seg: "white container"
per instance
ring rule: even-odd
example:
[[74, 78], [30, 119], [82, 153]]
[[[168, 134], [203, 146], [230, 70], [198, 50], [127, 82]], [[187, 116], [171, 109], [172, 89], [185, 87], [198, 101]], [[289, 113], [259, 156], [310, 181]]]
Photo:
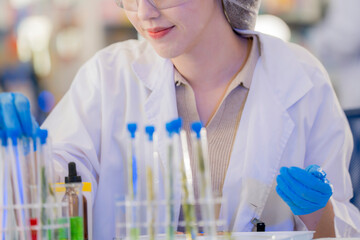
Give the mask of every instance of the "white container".
[[[217, 240], [230, 240], [228, 239], [235, 240], [312, 240], [314, 232], [308, 231], [285, 231], [283, 232], [242, 232], [232, 233], [231, 237], [227, 236], [219, 236], [218, 235]], [[177, 235], [175, 239], [178, 240], [185, 240], [186, 236], [182, 234], [183, 235]], [[157, 240], [166, 240], [166, 235], [162, 234], [158, 236]], [[208, 237], [204, 236], [199, 236], [195, 239], [200, 240], [205, 240], [209, 239]], [[149, 238], [146, 236], [141, 236], [140, 239], [142, 240], [146, 240]], [[122, 238], [113, 238], [115, 239], [119, 239], [120, 240]]]

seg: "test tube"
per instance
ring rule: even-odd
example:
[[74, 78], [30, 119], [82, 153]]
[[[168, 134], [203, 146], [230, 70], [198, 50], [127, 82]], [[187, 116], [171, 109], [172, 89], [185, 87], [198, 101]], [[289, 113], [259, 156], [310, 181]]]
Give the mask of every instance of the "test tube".
[[5, 211], [7, 194], [6, 181], [6, 175], [7, 173], [5, 169], [5, 161], [3, 151], [4, 146], [3, 144], [5, 143], [3, 139], [5, 138], [5, 134], [3, 130], [0, 130], [0, 139], [1, 143], [0, 150], [0, 235], [2, 240], [6, 239], [5, 238], [5, 233], [4, 228], [5, 230], [6, 214], [6, 209]]
[[12, 200], [12, 191], [10, 183], [10, 171], [8, 157], [7, 139], [5, 131], [0, 130], [1, 143], [0, 162], [1, 165], [0, 170], [0, 181], [1, 185], [0, 198], [1, 196], [0, 205], [1, 209], [0, 210], [1, 223], [0, 227], [1, 231], [1, 240], [9, 239], [9, 234], [10, 232], [8, 228], [11, 223], [10, 218], [9, 220], [11, 214], [10, 210], [13, 214], [13, 210], [9, 209], [9, 205], [13, 205]]
[[183, 160], [180, 167], [181, 169], [182, 181], [183, 197], [183, 201], [182, 205], [184, 214], [186, 234], [188, 239], [196, 239], [197, 234], [198, 230], [196, 226], [195, 205], [194, 189], [193, 184], [192, 172], [189, 153], [186, 132], [182, 129], [182, 120], [179, 118], [176, 122], [176, 132], [179, 138], [180, 137], [182, 153]]
[[146, 150], [146, 156], [145, 154], [146, 162], [146, 185], [147, 189], [146, 193], [147, 197], [147, 216], [148, 234], [150, 240], [154, 240], [156, 232], [155, 226], [156, 220], [156, 215], [157, 209], [155, 205], [156, 194], [155, 190], [154, 161], [154, 156], [153, 135], [155, 130], [154, 126], [148, 126], [144, 129], [147, 135]]
[[128, 130], [130, 134], [130, 138], [129, 143], [127, 160], [128, 176], [128, 194], [125, 201], [129, 204], [126, 211], [127, 231], [127, 239], [135, 240], [139, 239], [140, 230], [139, 225], [139, 209], [140, 209], [138, 189], [138, 174], [137, 159], [135, 143], [135, 134], [137, 130], [137, 123], [128, 123]]
[[8, 131], [7, 136], [9, 137], [7, 147], [11, 148], [9, 156], [11, 172], [11, 176], [14, 196], [15, 196], [15, 205], [17, 205], [17, 209], [16, 211], [19, 234], [19, 239], [23, 240], [24, 239], [30, 239], [29, 232], [26, 230], [29, 229], [29, 223], [28, 210], [23, 206], [28, 203], [26, 194], [25, 189], [25, 182], [26, 176], [24, 155], [23, 154], [22, 147], [18, 145], [18, 141], [19, 133], [18, 131]]
[[8, 141], [7, 134], [3, 131], [2, 138], [2, 145], [1, 150], [2, 157], [4, 161], [4, 191], [3, 205], [4, 209], [2, 217], [3, 221], [2, 227], [3, 231], [1, 236], [3, 240], [10, 240], [19, 238], [19, 234], [17, 233], [15, 228], [16, 226], [15, 210], [14, 206], [15, 202], [13, 198], [13, 191], [11, 181], [11, 168], [9, 156], [10, 155], [9, 151], [11, 150], [8, 146]]
[[45, 239], [56, 239], [60, 238], [60, 234], [62, 231], [62, 236], [67, 236], [68, 230], [60, 227], [57, 228], [56, 226], [63, 225], [64, 222], [68, 222], [68, 219], [61, 218], [61, 210], [55, 205], [57, 204], [61, 205], [61, 201], [57, 201], [54, 190], [53, 183], [54, 185], [53, 167], [51, 153], [51, 146], [50, 139], [48, 136], [48, 131], [38, 128], [36, 134], [35, 143], [36, 149], [35, 156], [36, 170], [37, 188], [38, 200], [42, 206], [39, 212], [38, 220], [39, 224], [42, 228], [42, 234], [38, 237]]
[[202, 221], [204, 225], [204, 230], [206, 235], [208, 235], [210, 239], [216, 239], [216, 222], [214, 210], [214, 200], [211, 183], [209, 165], [208, 148], [206, 130], [202, 125], [201, 122], [194, 122], [191, 126], [193, 132], [192, 137], [192, 142], [198, 168], [199, 172], [198, 177], [198, 183], [200, 195], [200, 201]]
[[28, 172], [27, 177], [25, 184], [25, 188], [28, 198], [28, 202], [30, 207], [29, 210], [29, 222], [31, 233], [31, 239], [36, 240], [38, 239], [40, 220], [40, 208], [39, 204], [41, 203], [40, 198], [40, 188], [39, 182], [37, 176], [39, 173], [37, 170], [38, 163], [35, 158], [34, 155], [36, 151], [36, 137], [32, 138], [33, 137], [23, 137], [19, 142], [22, 149], [23, 154], [27, 171]]
[[174, 240], [175, 236], [175, 225], [174, 227], [175, 219], [175, 210], [174, 206], [175, 200], [175, 195], [174, 191], [175, 185], [175, 178], [176, 174], [175, 169], [176, 168], [175, 163], [176, 150], [174, 142], [174, 131], [175, 125], [173, 121], [166, 124], [166, 129], [168, 133], [167, 150], [167, 165], [165, 182], [166, 202], [166, 236], [167, 240]]

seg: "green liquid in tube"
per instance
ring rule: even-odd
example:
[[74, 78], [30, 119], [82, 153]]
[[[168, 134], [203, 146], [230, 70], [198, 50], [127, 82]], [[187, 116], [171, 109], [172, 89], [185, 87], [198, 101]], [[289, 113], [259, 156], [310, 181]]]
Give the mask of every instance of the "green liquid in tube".
[[174, 240], [175, 238], [175, 234], [174, 227], [172, 226], [168, 226], [167, 229], [167, 240]]
[[84, 233], [83, 222], [83, 218], [81, 217], [71, 217], [70, 220], [71, 238], [71, 240], [84, 240]]
[[[56, 239], [63, 240], [68, 240], [69, 238], [69, 231], [67, 227], [62, 227], [57, 230], [57, 234], [58, 238]], [[64, 218], [60, 218], [62, 219], [58, 219], [58, 224], [60, 225], [64, 225], [68, 223], [68, 219]], [[51, 239], [50, 237], [49, 239]]]
[[130, 239], [133, 240], [138, 240], [139, 238], [140, 232], [138, 228], [131, 228], [130, 231]]

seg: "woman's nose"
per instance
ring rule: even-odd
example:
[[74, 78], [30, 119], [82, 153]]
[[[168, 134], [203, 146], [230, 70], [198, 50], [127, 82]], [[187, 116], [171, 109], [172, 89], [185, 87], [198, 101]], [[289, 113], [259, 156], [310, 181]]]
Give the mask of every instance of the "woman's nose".
[[138, 12], [137, 12], [139, 19], [143, 20], [147, 20], [155, 18], [159, 16], [160, 14], [160, 12], [155, 5], [152, 0], [138, 0]]

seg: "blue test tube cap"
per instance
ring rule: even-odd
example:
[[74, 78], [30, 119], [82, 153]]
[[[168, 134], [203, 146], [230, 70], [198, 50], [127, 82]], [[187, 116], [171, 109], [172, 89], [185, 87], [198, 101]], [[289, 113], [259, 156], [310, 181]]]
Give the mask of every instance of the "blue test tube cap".
[[200, 138], [200, 132], [202, 128], [203, 127], [201, 122], [195, 122], [191, 124], [191, 128], [193, 132], [194, 131], [196, 134], [196, 136], [199, 140]]
[[174, 132], [178, 134], [179, 134], [182, 127], [182, 119], [180, 118], [177, 119], [173, 121], [174, 128]]
[[135, 138], [135, 134], [137, 130], [137, 124], [135, 123], [129, 123], [127, 127], [130, 134], [133, 139]]
[[12, 140], [12, 144], [15, 146], [17, 146], [17, 138], [20, 137], [20, 131], [17, 129], [8, 129], [10, 130], [6, 130], [7, 139], [8, 138], [10, 138]]
[[46, 144], [47, 139], [48, 135], [48, 131], [47, 130], [38, 128], [36, 134], [39, 139], [40, 139], [40, 143], [43, 145], [44, 144]]
[[167, 123], [166, 124], [166, 129], [168, 133], [169, 137], [171, 137], [174, 132], [174, 122], [172, 121]]
[[4, 130], [0, 130], [0, 137], [2, 146], [5, 146], [3, 147], [7, 146], [7, 139], [6, 134]]
[[149, 141], [153, 141], [153, 136], [155, 129], [155, 127], [153, 126], [147, 126], [145, 127], [145, 131], [148, 135], [148, 137]]
[[306, 171], [310, 173], [314, 176], [323, 181], [326, 179], [326, 172], [318, 165], [315, 164], [311, 165], [305, 168]]

